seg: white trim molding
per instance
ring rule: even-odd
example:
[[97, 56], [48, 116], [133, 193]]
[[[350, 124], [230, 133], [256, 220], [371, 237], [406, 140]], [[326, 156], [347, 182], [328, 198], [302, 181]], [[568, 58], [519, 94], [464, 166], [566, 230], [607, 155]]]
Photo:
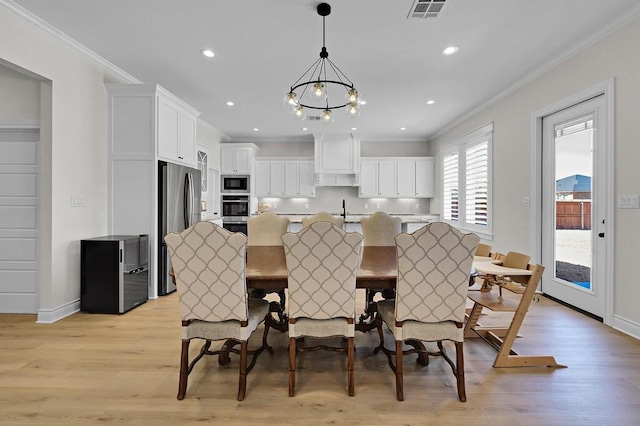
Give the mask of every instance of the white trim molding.
[[630, 321], [624, 318], [614, 314], [613, 318], [613, 322], [611, 325], [613, 328], [638, 339], [640, 339], [640, 324]]
[[64, 318], [80, 311], [80, 298], [52, 309], [40, 309], [38, 312], [37, 323], [53, 323]]

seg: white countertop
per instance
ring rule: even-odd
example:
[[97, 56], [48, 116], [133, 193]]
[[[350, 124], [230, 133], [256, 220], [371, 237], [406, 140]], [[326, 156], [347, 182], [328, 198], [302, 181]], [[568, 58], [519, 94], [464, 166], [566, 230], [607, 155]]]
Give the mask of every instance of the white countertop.
[[[402, 223], [426, 223], [439, 220], [439, 215], [423, 214], [390, 213], [391, 216], [398, 217], [402, 220]], [[314, 215], [316, 213], [300, 213], [278, 212], [273, 212], [277, 215], [287, 217], [291, 223], [301, 223], [303, 217], [309, 217]], [[360, 223], [361, 218], [370, 216], [370, 214], [352, 213], [347, 213], [345, 223]], [[338, 213], [330, 212], [330, 214], [337, 217], [342, 216]]]

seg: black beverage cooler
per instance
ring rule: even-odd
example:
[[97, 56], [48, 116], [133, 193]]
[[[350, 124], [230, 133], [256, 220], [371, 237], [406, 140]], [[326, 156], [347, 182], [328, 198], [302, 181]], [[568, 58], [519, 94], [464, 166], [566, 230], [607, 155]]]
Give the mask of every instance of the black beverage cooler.
[[149, 283], [148, 260], [149, 246], [148, 235], [110, 235], [102, 237], [81, 240], [81, 310], [96, 313], [123, 313], [143, 303], [148, 299]]

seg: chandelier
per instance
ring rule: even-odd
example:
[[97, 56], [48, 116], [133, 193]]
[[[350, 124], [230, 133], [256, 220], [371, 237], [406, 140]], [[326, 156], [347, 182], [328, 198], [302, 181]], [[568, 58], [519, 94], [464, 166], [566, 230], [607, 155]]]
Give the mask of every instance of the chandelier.
[[359, 113], [360, 101], [359, 94], [353, 83], [346, 76], [329, 58], [328, 52], [325, 46], [325, 17], [331, 13], [331, 6], [325, 2], [317, 5], [317, 12], [322, 18], [322, 47], [319, 57], [303, 74], [299, 79], [292, 84], [289, 92], [285, 95], [284, 104], [292, 109], [294, 117], [299, 120], [305, 120], [307, 110], [320, 110], [320, 116], [323, 122], [333, 122], [333, 110], [345, 108], [351, 117], [356, 117]]

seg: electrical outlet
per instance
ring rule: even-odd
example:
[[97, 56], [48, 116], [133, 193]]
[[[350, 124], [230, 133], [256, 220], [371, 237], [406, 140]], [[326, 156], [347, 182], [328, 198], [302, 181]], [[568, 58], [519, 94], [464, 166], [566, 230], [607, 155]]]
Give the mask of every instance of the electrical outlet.
[[277, 209], [278, 208], [278, 204], [276, 203], [273, 204], [273, 209]]
[[525, 197], [527, 196], [523, 197], [522, 198], [522, 206], [530, 206], [530, 197]]
[[364, 206], [365, 209], [368, 209], [368, 204], [365, 203]]
[[378, 203], [376, 203], [376, 209], [380, 209], [380, 204]]
[[619, 195], [618, 198], [618, 208], [633, 209], [635, 209], [640, 208], [639, 197], [638, 195]]
[[306, 208], [304, 209], [309, 209], [309, 204], [307, 203], [305, 203], [304, 207]]
[[415, 209], [418, 210], [419, 210], [420, 206], [419, 208], [419, 203], [416, 203], [415, 205]]

